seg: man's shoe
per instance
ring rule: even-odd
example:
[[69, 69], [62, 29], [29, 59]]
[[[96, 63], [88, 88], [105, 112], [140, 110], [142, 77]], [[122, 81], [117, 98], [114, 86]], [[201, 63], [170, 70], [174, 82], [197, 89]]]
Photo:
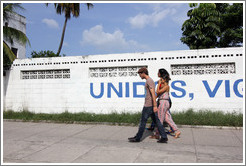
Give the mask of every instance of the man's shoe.
[[157, 141], [159, 143], [167, 143], [168, 139], [169, 138], [162, 138]]
[[135, 139], [129, 139], [129, 142], [140, 142], [140, 139], [139, 139], [133, 138]]
[[132, 137], [128, 138], [129, 141], [137, 138], [136, 137], [135, 135], [134, 137]]

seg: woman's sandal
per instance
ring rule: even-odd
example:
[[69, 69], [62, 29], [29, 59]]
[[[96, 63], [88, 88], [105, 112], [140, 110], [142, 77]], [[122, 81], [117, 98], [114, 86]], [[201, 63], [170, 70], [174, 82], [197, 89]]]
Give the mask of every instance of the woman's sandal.
[[175, 138], [179, 138], [179, 137], [181, 134], [180, 130], [179, 132], [175, 133], [174, 139]]

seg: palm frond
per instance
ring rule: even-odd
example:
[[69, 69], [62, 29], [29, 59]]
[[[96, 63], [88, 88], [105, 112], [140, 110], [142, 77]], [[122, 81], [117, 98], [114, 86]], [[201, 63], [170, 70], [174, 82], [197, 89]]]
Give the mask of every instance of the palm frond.
[[3, 26], [3, 34], [7, 41], [9, 41], [12, 45], [13, 43], [14, 38], [16, 40], [23, 44], [27, 44], [26, 43], [30, 46], [31, 45], [29, 40], [24, 33], [14, 28], [10, 27]]
[[3, 41], [3, 53], [7, 58], [8, 56], [8, 58], [12, 63], [16, 58], [16, 57], [12, 51], [11, 50], [9, 46]]
[[9, 18], [9, 14], [11, 13], [15, 13], [16, 15], [16, 11], [17, 9], [22, 10], [26, 10], [20, 5], [22, 4], [16, 3], [4, 3], [3, 6], [3, 20], [8, 20]]

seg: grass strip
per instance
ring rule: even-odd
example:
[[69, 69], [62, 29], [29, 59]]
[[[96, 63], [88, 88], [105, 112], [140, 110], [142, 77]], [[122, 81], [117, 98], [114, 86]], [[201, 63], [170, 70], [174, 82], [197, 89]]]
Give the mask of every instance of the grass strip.
[[[108, 122], [112, 124], [131, 124], [138, 125], [140, 121], [141, 116], [141, 112], [137, 113], [127, 113], [129, 112], [118, 113], [114, 112], [109, 114], [99, 114], [83, 112], [75, 113], [70, 113], [67, 111], [58, 114], [39, 113], [35, 113], [28, 111], [15, 112], [10, 110], [3, 112], [3, 119], [19, 119], [25, 121], [51, 121], [61, 123], [87, 122]], [[205, 110], [195, 111], [192, 109], [188, 109], [190, 110], [179, 112], [173, 112], [172, 117], [174, 121], [177, 125], [195, 125], [218, 126], [224, 126], [243, 127], [243, 114], [235, 112], [231, 113], [226, 113], [219, 111], [214, 112], [209, 110]], [[149, 118], [148, 122], [151, 123], [151, 118]]]
[[215, 112], [208, 110], [200, 110], [196, 112], [191, 109], [189, 109], [189, 110], [172, 114], [174, 122], [177, 124], [186, 125], [198, 125], [217, 126], [225, 126], [242, 127], [243, 125], [243, 114], [241, 113], [235, 112], [229, 113], [225, 113], [221, 111], [217, 111]]

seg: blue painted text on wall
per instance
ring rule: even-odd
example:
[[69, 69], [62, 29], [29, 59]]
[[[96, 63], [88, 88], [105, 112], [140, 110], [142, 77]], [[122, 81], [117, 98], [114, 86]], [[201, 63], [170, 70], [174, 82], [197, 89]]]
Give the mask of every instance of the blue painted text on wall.
[[[127, 98], [131, 97], [136, 98], [144, 98], [146, 94], [138, 92], [138, 89], [144, 88], [145, 82], [135, 82], [131, 83], [131, 87], [129, 82], [125, 82], [125, 83], [121, 82], [113, 84], [114, 83], [103, 83], [103, 82], [99, 84], [91, 83], [90, 84], [90, 95], [94, 98], [98, 99], [103, 97], [105, 95], [103, 94], [107, 95], [107, 98], [112, 98], [112, 93], [115, 93], [118, 98]], [[205, 88], [201, 90], [205, 90], [210, 98], [214, 98], [217, 94], [218, 90], [222, 88], [222, 84], [224, 84], [225, 89], [223, 89], [225, 92], [225, 96], [226, 98], [230, 98], [233, 92], [237, 97], [242, 98], [243, 96], [243, 89], [239, 89], [239, 84], [243, 84], [243, 79], [239, 79], [234, 82], [230, 80], [217, 80], [215, 86], [211, 86], [208, 80], [202, 80], [201, 84], [202, 83], [204, 87]], [[187, 92], [185, 88], [187, 85], [186, 81], [181, 80], [176, 80], [171, 83], [171, 96], [175, 98], [182, 98], [186, 96]], [[194, 98], [195, 94], [191, 93], [188, 94], [191, 100]], [[100, 89], [96, 95], [94, 91], [95, 87]], [[130, 88], [133, 88], [132, 93], [131, 95], [130, 93]], [[232, 87], [232, 93], [230, 89], [230, 87]], [[107, 87], [104, 86], [107, 85]]]

